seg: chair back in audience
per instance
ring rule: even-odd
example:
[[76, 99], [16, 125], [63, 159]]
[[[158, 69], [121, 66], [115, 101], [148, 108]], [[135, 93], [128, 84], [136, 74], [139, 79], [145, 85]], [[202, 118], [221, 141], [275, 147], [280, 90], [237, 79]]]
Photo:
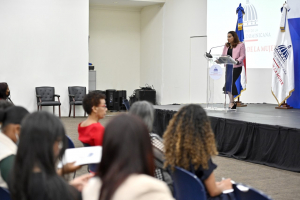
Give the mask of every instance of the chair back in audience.
[[127, 112], [130, 108], [130, 105], [128, 100], [127, 99], [123, 99], [123, 102], [121, 102], [125, 105]]
[[236, 200], [273, 200], [265, 194], [260, 191], [250, 187], [240, 184], [233, 184], [234, 193], [236, 198]]
[[175, 171], [173, 173], [173, 177], [175, 196], [176, 200], [206, 200], [206, 192], [205, 188], [202, 183], [197, 177], [197, 176], [186, 170], [179, 167], [175, 167]]
[[68, 148], [75, 148], [75, 146], [73, 142], [70, 137], [66, 135], [66, 136], [68, 140]]
[[7, 189], [0, 187], [0, 199], [3, 200], [11, 200], [9, 191]]
[[[99, 164], [88, 164], [88, 172], [94, 172], [95, 173], [97, 171], [98, 165]], [[84, 147], [90, 147], [90, 145], [85, 143], [83, 143]]]

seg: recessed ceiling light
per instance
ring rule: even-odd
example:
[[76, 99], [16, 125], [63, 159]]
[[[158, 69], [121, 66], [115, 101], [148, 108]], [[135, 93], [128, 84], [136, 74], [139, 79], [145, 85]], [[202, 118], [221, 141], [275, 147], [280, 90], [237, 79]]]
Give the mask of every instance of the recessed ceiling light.
[[119, 2], [114, 2], [116, 4]]

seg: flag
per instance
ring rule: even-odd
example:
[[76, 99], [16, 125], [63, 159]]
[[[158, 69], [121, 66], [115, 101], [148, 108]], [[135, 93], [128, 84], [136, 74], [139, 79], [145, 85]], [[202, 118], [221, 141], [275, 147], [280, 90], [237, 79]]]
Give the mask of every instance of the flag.
[[[244, 64], [244, 66], [242, 66], [242, 71], [239, 77], [235, 83], [238, 93], [237, 95], [234, 95], [234, 99], [236, 99], [241, 96], [241, 93], [246, 90], [246, 85], [247, 81], [246, 76], [246, 56], [243, 62]], [[236, 32], [239, 38], [240, 42], [244, 42], [244, 36], [243, 19], [243, 15], [245, 14], [244, 9], [241, 5], [241, 3], [240, 3], [238, 8], [237, 8], [236, 12], [238, 16], [236, 27]]]
[[290, 10], [289, 5], [285, 3], [281, 9], [281, 18], [279, 31], [275, 48], [274, 50], [272, 68], [272, 86], [271, 90], [273, 95], [277, 101], [279, 106], [285, 102], [285, 100], [289, 98], [294, 90], [294, 63], [293, 48], [289, 29], [289, 25], [287, 19], [287, 14]]

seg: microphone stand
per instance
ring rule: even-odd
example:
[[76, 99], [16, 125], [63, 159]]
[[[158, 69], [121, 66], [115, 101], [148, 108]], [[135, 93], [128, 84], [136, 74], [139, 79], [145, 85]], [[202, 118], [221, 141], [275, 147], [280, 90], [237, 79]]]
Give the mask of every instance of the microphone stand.
[[222, 45], [220, 46], [216, 46], [211, 48], [208, 54], [207, 51], [205, 55], [207, 58], [212, 58], [214, 57], [210, 54], [212, 49], [220, 47], [224, 47], [226, 45]]

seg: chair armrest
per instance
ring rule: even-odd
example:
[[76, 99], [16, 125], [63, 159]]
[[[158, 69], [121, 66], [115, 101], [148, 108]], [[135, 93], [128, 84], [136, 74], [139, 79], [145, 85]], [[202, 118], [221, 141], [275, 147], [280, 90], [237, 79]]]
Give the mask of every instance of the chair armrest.
[[58, 102], [60, 102], [60, 98], [59, 100], [60, 95], [56, 94], [53, 95], [56, 96], [58, 98]]
[[73, 101], [74, 103], [75, 101], [75, 95], [71, 94], [69, 94], [69, 97], [71, 97]]
[[36, 95], [36, 97], [37, 97], [39, 102], [42, 102], [41, 97], [43, 96], [39, 95]]

